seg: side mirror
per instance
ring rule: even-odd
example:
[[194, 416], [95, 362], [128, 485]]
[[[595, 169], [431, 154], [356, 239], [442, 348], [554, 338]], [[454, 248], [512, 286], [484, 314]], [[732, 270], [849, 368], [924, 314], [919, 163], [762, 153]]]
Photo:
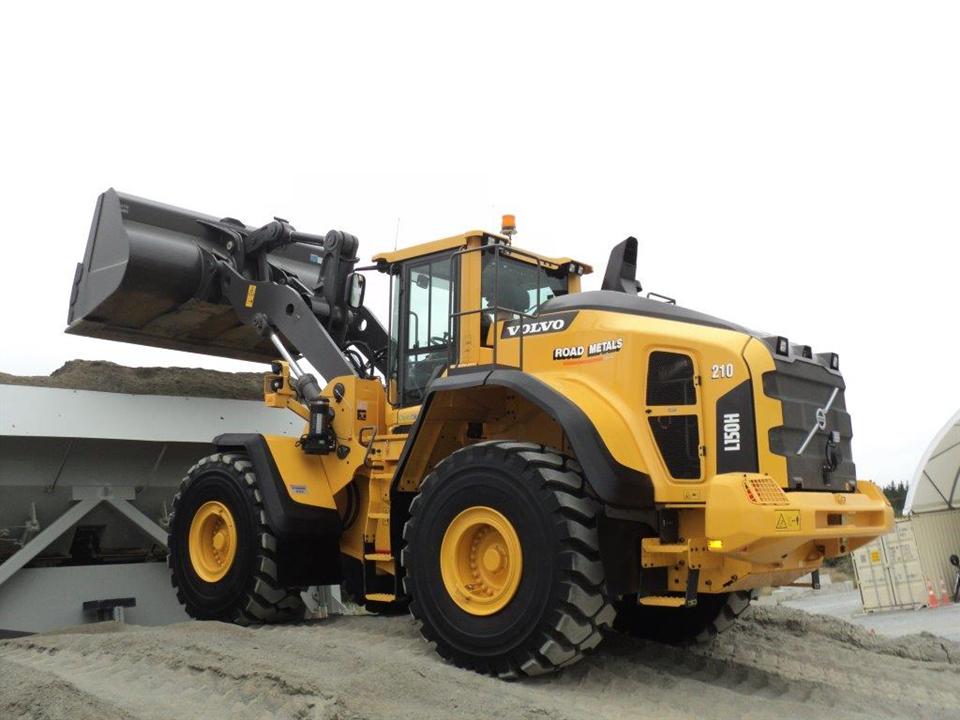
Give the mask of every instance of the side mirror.
[[365, 292], [366, 277], [359, 273], [353, 272], [348, 276], [347, 283], [347, 291], [346, 304], [352, 310], [356, 311], [362, 308]]
[[950, 563], [955, 566], [959, 568], [960, 568], [960, 557], [957, 556], [959, 555], [954, 554], [950, 556]]

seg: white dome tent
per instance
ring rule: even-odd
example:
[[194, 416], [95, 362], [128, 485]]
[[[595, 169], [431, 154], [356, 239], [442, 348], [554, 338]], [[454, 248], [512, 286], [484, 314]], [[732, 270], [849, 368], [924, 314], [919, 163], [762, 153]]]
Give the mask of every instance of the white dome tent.
[[956, 572], [949, 562], [950, 554], [960, 554], [960, 410], [937, 433], [920, 459], [909, 488], [903, 511], [912, 525], [924, 574], [937, 586], [942, 578], [950, 587]]
[[960, 411], [958, 411], [935, 436], [920, 460], [909, 488], [904, 508], [905, 515], [960, 509]]

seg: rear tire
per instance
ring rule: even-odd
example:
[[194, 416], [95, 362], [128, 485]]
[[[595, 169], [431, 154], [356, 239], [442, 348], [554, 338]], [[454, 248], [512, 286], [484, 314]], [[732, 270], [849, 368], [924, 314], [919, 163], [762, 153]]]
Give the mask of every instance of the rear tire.
[[[537, 444], [493, 441], [474, 445], [454, 452], [426, 478], [411, 505], [401, 557], [411, 613], [419, 622], [422, 635], [435, 644], [439, 654], [458, 666], [506, 678], [541, 675], [575, 663], [600, 642], [615, 613], [607, 598], [597, 532], [597, 503], [588, 496], [581, 469], [573, 460]], [[467, 600], [448, 589], [453, 566], [460, 568], [466, 559], [442, 548], [462, 518], [476, 511], [502, 526], [507, 552], [496, 572], [506, 577], [504, 594], [494, 588], [492, 600]], [[488, 548], [480, 563], [496, 562], [496, 555]], [[481, 544], [493, 527], [481, 524]], [[476, 547], [478, 537], [468, 536], [467, 548]], [[467, 593], [474, 592], [475, 584], [467, 584]]]
[[613, 626], [617, 631], [633, 636], [673, 644], [696, 642], [701, 643], [708, 642], [734, 624], [739, 616], [750, 604], [751, 592], [741, 592], [710, 594], [699, 594], [697, 604], [692, 607], [677, 608], [637, 605], [635, 596], [628, 597], [617, 603], [617, 616]]
[[[277, 540], [268, 523], [262, 505], [259, 481], [247, 456], [242, 453], [229, 452], [211, 455], [199, 461], [182, 481], [173, 502], [168, 538], [168, 564], [178, 599], [191, 617], [200, 620], [217, 620], [242, 624], [273, 623], [303, 619], [305, 608], [299, 589], [283, 588], [278, 581]], [[203, 508], [212, 504], [224, 507], [234, 529], [230, 543], [233, 550], [231, 561], [213, 575], [197, 564], [195, 543], [193, 560], [191, 556], [191, 527]]]

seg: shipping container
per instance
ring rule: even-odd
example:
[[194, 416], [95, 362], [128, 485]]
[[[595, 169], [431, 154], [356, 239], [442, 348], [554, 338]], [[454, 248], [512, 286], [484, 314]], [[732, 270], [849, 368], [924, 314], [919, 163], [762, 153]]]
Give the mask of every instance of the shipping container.
[[901, 519], [896, 522], [893, 532], [879, 538], [854, 552], [853, 559], [863, 607], [868, 611], [901, 608], [915, 608], [927, 604], [927, 594], [923, 568], [913, 527], [910, 519]]
[[949, 563], [950, 554], [960, 555], [960, 510], [948, 510], [938, 512], [930, 512], [911, 515], [910, 519], [916, 539], [924, 576], [930, 579], [938, 598], [942, 595], [941, 580], [949, 592], [953, 589], [957, 570]]

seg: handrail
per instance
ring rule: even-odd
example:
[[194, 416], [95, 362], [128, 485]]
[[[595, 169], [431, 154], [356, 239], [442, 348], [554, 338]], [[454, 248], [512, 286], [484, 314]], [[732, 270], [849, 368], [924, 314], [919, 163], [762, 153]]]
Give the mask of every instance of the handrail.
[[[456, 262], [469, 253], [489, 251], [492, 247], [494, 258], [494, 293], [492, 305], [471, 310], [454, 311], [453, 306], [455, 293], [452, 293], [449, 301], [448, 336], [452, 339], [448, 351], [448, 368], [458, 363], [460, 352], [460, 333], [455, 335], [453, 329], [454, 321], [467, 316], [493, 311], [494, 315], [493, 330], [493, 364], [498, 365], [500, 332], [498, 332], [498, 315], [502, 313], [514, 316], [501, 322], [505, 323], [517, 320], [519, 324], [519, 351], [519, 369], [523, 369], [524, 353], [524, 320], [535, 318], [535, 313], [529, 313], [500, 305], [499, 298], [500, 293], [499, 262], [500, 256], [520, 255], [533, 259], [537, 267], [537, 296], [539, 309], [542, 286], [542, 275], [544, 264], [541, 258], [526, 251], [499, 243], [469, 248], [463, 248], [451, 254], [451, 277], [458, 276], [454, 274], [457, 270]], [[482, 277], [479, 285], [482, 292]]]

